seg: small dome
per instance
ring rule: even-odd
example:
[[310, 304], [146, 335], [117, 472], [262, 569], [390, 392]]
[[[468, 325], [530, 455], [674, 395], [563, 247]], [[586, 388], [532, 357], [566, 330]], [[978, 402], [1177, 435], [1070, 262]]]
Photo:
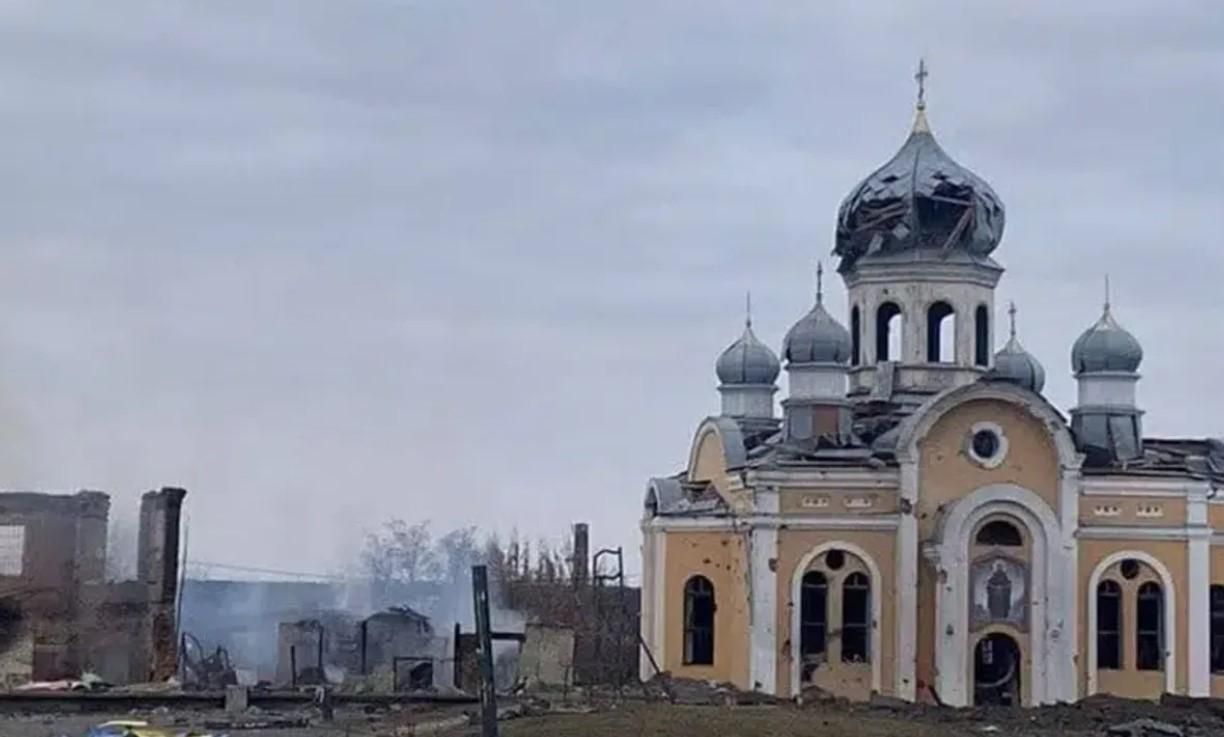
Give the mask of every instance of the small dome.
[[990, 377], [1011, 382], [1037, 393], [1041, 392], [1044, 386], [1045, 374], [1043, 365], [1022, 347], [1016, 335], [1015, 318], [1016, 310], [1014, 304], [1008, 308], [1011, 322], [1009, 341], [994, 357], [994, 368], [990, 371]]
[[1107, 301], [1102, 317], [1074, 342], [1071, 354], [1072, 369], [1076, 373], [1115, 372], [1137, 372], [1143, 357], [1143, 350], [1137, 339], [1114, 320]]
[[910, 136], [893, 158], [871, 174], [852, 190], [840, 207], [837, 221], [835, 254], [841, 257], [840, 269], [844, 272], [853, 268], [858, 259], [876, 254], [921, 251], [945, 255], [953, 248], [978, 258], [986, 258], [998, 245], [1002, 237], [1005, 217], [1003, 204], [991, 187], [973, 172], [957, 163], [939, 146], [929, 128], [924, 111], [920, 105]]
[[753, 332], [750, 321], [746, 323], [744, 333], [721, 354], [716, 363], [716, 373], [719, 380], [723, 385], [767, 385], [774, 384], [780, 371], [779, 359], [770, 348], [759, 340]]
[[823, 305], [821, 294], [819, 290], [814, 308], [792, 326], [785, 337], [783, 347], [783, 358], [789, 363], [848, 363], [851, 355], [851, 337], [849, 331], [827, 312]]

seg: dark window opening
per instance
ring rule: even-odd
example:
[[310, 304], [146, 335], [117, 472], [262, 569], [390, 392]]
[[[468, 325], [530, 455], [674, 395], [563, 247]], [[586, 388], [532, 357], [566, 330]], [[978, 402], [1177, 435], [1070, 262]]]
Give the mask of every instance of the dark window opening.
[[987, 460], [994, 458], [1000, 447], [1000, 440], [997, 434], [989, 430], [980, 430], [974, 433], [971, 439], [971, 443], [974, 454], [980, 459]]
[[1097, 644], [1097, 669], [1121, 669], [1121, 635], [1122, 625], [1121, 602], [1121, 588], [1115, 581], [1105, 580], [1098, 585], [1096, 594], [1097, 600], [1096, 630]]
[[955, 311], [948, 303], [940, 301], [931, 305], [928, 311], [927, 322], [927, 361], [931, 363], [950, 363], [955, 362], [955, 342], [956, 328]]
[[712, 665], [714, 661], [714, 628], [715, 598], [713, 584], [704, 576], [694, 576], [688, 580], [685, 586], [684, 615], [684, 663], [695, 665]]
[[1210, 590], [1210, 665], [1212, 673], [1224, 673], [1224, 585], [1211, 585]]
[[1120, 565], [1120, 571], [1123, 577], [1128, 580], [1132, 580], [1137, 577], [1140, 571], [1140, 565], [1138, 561], [1134, 559], [1125, 559]]
[[852, 344], [851, 361], [851, 365], [856, 366], [861, 364], [861, 320], [859, 306], [854, 306], [851, 311], [850, 319], [851, 325], [851, 338]]
[[975, 364], [979, 366], [988, 366], [990, 355], [989, 311], [985, 305], [979, 305], [975, 311]]
[[1137, 593], [1136, 666], [1139, 670], [1161, 670], [1163, 666], [1163, 594], [1160, 586], [1152, 581], [1141, 585]]
[[842, 647], [841, 658], [843, 662], [867, 662], [870, 656], [869, 645], [869, 637], [871, 625], [870, 582], [866, 575], [856, 572], [847, 576], [843, 585], [842, 598]]
[[834, 571], [840, 570], [845, 565], [845, 553], [837, 549], [833, 549], [828, 552], [825, 557], [825, 564], [828, 569]]
[[801, 586], [800, 639], [800, 649], [801, 659], [823, 655], [826, 649], [827, 621], [827, 580], [822, 573], [813, 571], [804, 575]]
[[978, 544], [986, 545], [1016, 547], [1023, 545], [1023, 539], [1021, 534], [1015, 526], [1002, 520], [995, 520], [984, 525], [977, 533], [976, 540]]
[[887, 302], [878, 307], [876, 322], [876, 357], [877, 363], [901, 358], [901, 336], [903, 328], [903, 319], [901, 309], [896, 303]]

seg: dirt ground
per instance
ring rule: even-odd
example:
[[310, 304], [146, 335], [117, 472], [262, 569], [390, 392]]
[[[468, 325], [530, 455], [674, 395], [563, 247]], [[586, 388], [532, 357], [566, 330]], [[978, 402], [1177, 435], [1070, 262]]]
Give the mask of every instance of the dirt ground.
[[[1147, 717], [1179, 728], [1185, 737], [1217, 737], [1224, 734], [1224, 702], [1207, 701], [1164, 704], [1095, 698], [1078, 704], [1034, 709], [941, 709], [933, 707], [824, 703], [800, 707], [788, 704], [743, 706], [684, 706], [661, 703], [626, 702], [598, 706], [588, 713], [541, 713], [539, 709], [530, 709], [535, 715], [506, 720], [499, 724], [503, 737], [985, 737], [1034, 737], [1052, 735], [1063, 737], [1105, 737], [1109, 728]], [[447, 729], [429, 733], [443, 736], [479, 734], [474, 726], [455, 726], [455, 718], [475, 710], [471, 707], [451, 707], [447, 709], [337, 712], [335, 722], [320, 725], [315, 714], [311, 726], [305, 728], [215, 731], [237, 737], [409, 737], [415, 733], [410, 725], [452, 723]], [[134, 718], [138, 715], [93, 715], [37, 716], [0, 716], [0, 737], [80, 737], [90, 725], [113, 718]], [[152, 722], [198, 725], [224, 715], [176, 715], [164, 712], [147, 716]]]

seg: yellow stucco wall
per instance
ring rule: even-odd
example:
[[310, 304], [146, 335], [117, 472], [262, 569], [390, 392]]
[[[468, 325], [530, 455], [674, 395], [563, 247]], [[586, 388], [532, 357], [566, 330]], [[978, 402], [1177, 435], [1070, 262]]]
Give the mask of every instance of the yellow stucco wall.
[[[994, 484], [1011, 483], [1029, 489], [1045, 500], [1057, 514], [1059, 507], [1059, 469], [1057, 452], [1046, 426], [1012, 403], [996, 400], [975, 400], [956, 407], [943, 416], [919, 443], [920, 463], [918, 514], [920, 540], [930, 538], [940, 508], [982, 487]], [[1002, 427], [1009, 448], [1004, 461], [996, 468], [984, 468], [968, 458], [965, 449], [970, 428], [977, 422], [993, 422]]]
[[[665, 637], [662, 668], [677, 676], [732, 683], [741, 688], [748, 688], [750, 621], [747, 591], [748, 566], [745, 533], [729, 531], [668, 531], [667, 535], [664, 590], [665, 606], [664, 613]], [[714, 663], [710, 665], [684, 665], [683, 660], [684, 634], [684, 583], [693, 575], [704, 575], [713, 585], [716, 593]]]
[[[874, 623], [879, 632], [879, 652], [872, 652], [873, 661], [878, 658], [881, 671], [881, 691], [886, 694], [894, 693], [895, 613], [895, 582], [891, 573], [895, 568], [895, 539], [892, 531], [845, 531], [784, 529], [779, 530], [779, 546], [777, 562], [777, 617], [776, 630], [778, 634], [778, 694], [791, 694], [792, 640], [800, 635], [792, 630], [792, 615], [799, 602], [794, 600], [793, 586], [798, 566], [808, 553], [825, 544], [848, 543], [861, 549], [874, 560], [883, 580], [873, 583], [871, 596], [880, 598], [880, 620]], [[871, 666], [831, 662], [821, 667], [817, 682], [822, 688], [848, 698], [865, 699], [870, 696]], [[830, 629], [840, 627], [840, 623], [830, 623]]]
[[898, 495], [896, 490], [842, 490], [787, 488], [780, 495], [779, 504], [781, 515], [853, 515], [894, 514], [898, 508]]
[[724, 491], [724, 486], [726, 471], [726, 460], [721, 438], [715, 428], [710, 427], [703, 430], [697, 444], [689, 474], [690, 481], [711, 481], [719, 491]]
[[[1081, 693], [1087, 693], [1088, 653], [1088, 637], [1095, 636], [1095, 623], [1089, 622], [1088, 596], [1096, 596], [1089, 583], [1093, 572], [1104, 559], [1113, 553], [1125, 551], [1145, 552], [1161, 561], [1170, 570], [1176, 597], [1175, 688], [1183, 693], [1187, 685], [1188, 621], [1186, 602], [1188, 545], [1182, 541], [1147, 541], [1081, 540], [1079, 544], [1080, 614], [1079, 672]], [[1128, 698], [1158, 698], [1165, 690], [1165, 673], [1161, 671], [1139, 671], [1134, 668], [1135, 612], [1134, 590], [1146, 578], [1142, 576], [1134, 581], [1118, 580], [1123, 589], [1123, 670], [1098, 670], [1098, 691]], [[1205, 642], [1195, 646], [1206, 646]]]
[[1178, 526], [1186, 520], [1186, 503], [1184, 499], [1161, 497], [1147, 498], [1100, 496], [1081, 497], [1079, 501], [1079, 516], [1081, 525], [1094, 526]]

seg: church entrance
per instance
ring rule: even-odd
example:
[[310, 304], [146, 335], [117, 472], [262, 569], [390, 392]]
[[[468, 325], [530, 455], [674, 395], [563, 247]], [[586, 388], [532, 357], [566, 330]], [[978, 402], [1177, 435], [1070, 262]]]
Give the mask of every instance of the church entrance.
[[992, 633], [979, 641], [975, 649], [974, 664], [974, 705], [1000, 705], [1019, 706], [1021, 701], [1020, 681], [1021, 677], [1021, 651], [1015, 640], [1006, 634]]

